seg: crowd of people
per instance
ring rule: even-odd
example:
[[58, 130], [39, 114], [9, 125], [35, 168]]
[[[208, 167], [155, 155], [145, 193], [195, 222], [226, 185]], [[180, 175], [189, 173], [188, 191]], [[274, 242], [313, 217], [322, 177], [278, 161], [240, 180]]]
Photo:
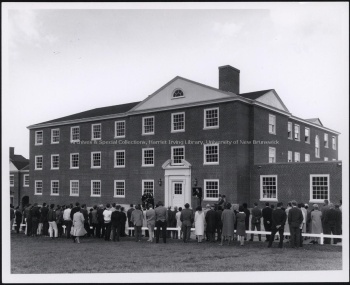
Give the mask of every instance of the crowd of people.
[[[101, 238], [107, 241], [120, 241], [121, 237], [129, 236], [134, 238], [136, 242], [140, 242], [143, 236], [148, 237], [147, 242], [159, 242], [160, 238], [166, 243], [167, 238], [181, 239], [186, 243], [190, 241], [191, 229], [194, 228], [197, 242], [218, 242], [221, 247], [226, 240], [228, 245], [233, 240], [237, 240], [242, 247], [247, 239], [247, 229], [261, 231], [263, 223], [264, 230], [272, 233], [264, 235], [269, 248], [275, 239], [279, 240], [279, 248], [283, 247], [286, 238], [291, 248], [300, 248], [307, 237], [302, 238], [302, 233], [325, 234], [341, 235], [342, 229], [342, 213], [341, 202], [335, 205], [325, 200], [322, 209], [315, 203], [312, 208], [305, 204], [294, 201], [288, 202], [286, 209], [281, 201], [274, 205], [266, 201], [264, 209], [260, 209], [257, 202], [250, 211], [246, 202], [237, 206], [226, 201], [225, 195], [219, 197], [219, 201], [213, 205], [207, 204], [204, 209], [199, 204], [194, 211], [187, 202], [183, 207], [165, 208], [162, 202], [155, 203], [147, 203], [147, 199], [143, 199], [141, 204], [135, 205], [131, 204], [128, 210], [114, 203], [95, 205], [88, 210], [86, 204], [79, 205], [79, 202], [63, 206], [43, 203], [41, 207], [36, 203], [25, 207], [22, 212], [18, 206], [15, 210], [11, 204], [11, 231], [14, 220], [16, 225], [15, 229], [18, 234], [22, 223], [26, 224], [25, 231], [26, 236], [34, 236], [43, 235], [53, 239], [63, 237], [79, 243], [82, 236]], [[319, 244], [319, 237], [310, 238], [310, 243]], [[325, 244], [331, 243], [331, 238], [325, 238]], [[332, 243], [337, 244], [341, 239], [334, 239]], [[254, 234], [251, 234], [249, 241], [254, 241]], [[260, 242], [262, 234], [257, 234]], [[126, 223], [129, 225], [126, 234]], [[142, 227], [147, 228], [142, 233]], [[65, 233], [62, 229], [65, 225]], [[279, 236], [275, 236], [278, 231]], [[288, 232], [290, 236], [284, 234]]]

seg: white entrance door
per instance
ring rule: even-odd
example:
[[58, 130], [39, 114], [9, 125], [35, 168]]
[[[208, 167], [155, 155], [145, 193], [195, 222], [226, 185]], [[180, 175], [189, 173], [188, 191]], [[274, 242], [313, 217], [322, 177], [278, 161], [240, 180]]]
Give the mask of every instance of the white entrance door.
[[172, 197], [171, 202], [172, 200], [171, 206], [173, 207], [177, 206], [178, 207], [184, 207], [185, 198], [185, 194], [184, 192], [185, 188], [184, 185], [184, 181], [172, 181], [171, 192]]

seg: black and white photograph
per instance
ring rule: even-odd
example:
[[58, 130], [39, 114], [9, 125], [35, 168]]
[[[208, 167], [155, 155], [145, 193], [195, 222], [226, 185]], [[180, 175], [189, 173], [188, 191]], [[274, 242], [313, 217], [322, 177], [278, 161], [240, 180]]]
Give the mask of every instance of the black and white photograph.
[[2, 2], [2, 94], [1, 98], [2, 130], [2, 283], [172, 283], [349, 282], [349, 2], [226, 2], [160, 3], [36, 2], [18, 3]]

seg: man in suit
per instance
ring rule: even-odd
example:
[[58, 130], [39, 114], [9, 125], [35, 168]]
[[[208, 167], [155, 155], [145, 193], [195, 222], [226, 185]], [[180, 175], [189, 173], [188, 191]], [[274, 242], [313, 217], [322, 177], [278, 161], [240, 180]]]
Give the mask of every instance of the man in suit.
[[83, 204], [81, 210], [79, 211], [83, 214], [84, 218], [84, 227], [87, 233], [87, 237], [90, 237], [90, 229], [89, 220], [89, 216], [86, 206], [86, 204]]
[[217, 206], [217, 210], [215, 211], [216, 215], [216, 227], [217, 237], [217, 241], [219, 241], [221, 242], [222, 229], [223, 225], [221, 218], [222, 212], [222, 208], [221, 206]]
[[119, 205], [118, 205], [114, 208], [117, 209], [113, 212], [112, 213], [111, 217], [112, 229], [112, 238], [113, 242], [118, 241], [119, 243], [121, 233], [122, 219], [122, 214], [120, 211], [121, 206]]
[[158, 207], [156, 207], [155, 212], [155, 219], [156, 221], [155, 226], [157, 227], [156, 236], [156, 243], [160, 242], [159, 241], [160, 232], [160, 228], [162, 228], [162, 232], [163, 242], [166, 243], [166, 230], [167, 226], [168, 214], [167, 209], [164, 207], [162, 202], [160, 200], [158, 203]]
[[192, 224], [194, 220], [193, 211], [189, 209], [190, 206], [187, 202], [185, 205], [185, 210], [184, 208], [181, 212], [180, 219], [182, 223], [183, 240], [186, 244], [190, 239], [190, 237]]
[[[265, 231], [271, 231], [272, 221], [272, 211], [273, 211], [269, 205], [269, 202], [267, 202], [265, 203], [265, 207], [262, 211], [262, 214]], [[269, 242], [270, 236], [271, 235], [266, 235], [266, 242]]]
[[43, 203], [43, 207], [41, 209], [41, 214], [40, 221], [43, 225], [43, 235], [45, 236], [49, 236], [48, 229], [49, 231], [49, 225], [48, 218], [47, 218], [49, 210], [46, 203]]
[[[96, 230], [96, 236], [99, 238], [104, 238], [105, 234], [104, 221], [104, 215], [103, 217], [104, 208], [103, 204], [100, 204], [97, 211], [97, 216], [98, 224]], [[101, 235], [101, 231], [102, 229], [102, 233]]]
[[32, 210], [31, 208], [32, 225], [32, 236], [37, 236], [38, 227], [41, 215], [39, 208], [37, 203], [34, 203]]
[[[325, 212], [325, 216], [323, 217], [323, 221], [325, 226], [323, 229], [323, 233], [328, 235], [329, 234], [337, 235], [336, 226], [339, 221], [339, 215], [337, 211], [337, 210], [334, 209], [334, 207], [333, 203], [329, 203], [327, 212], [326, 210]], [[324, 244], [331, 244], [331, 239], [329, 238], [324, 238]], [[336, 244], [337, 243], [336, 239], [334, 239], [334, 243]]]
[[272, 227], [271, 238], [270, 236], [268, 247], [271, 247], [274, 240], [275, 235], [278, 230], [280, 238], [279, 241], [279, 248], [283, 248], [283, 241], [284, 235], [283, 237], [284, 231], [284, 227], [287, 217], [285, 211], [281, 209], [282, 205], [281, 201], [277, 204], [277, 209], [272, 212]]
[[323, 232], [325, 232], [326, 227], [327, 227], [324, 221], [324, 217], [326, 216], [326, 213], [329, 209], [329, 202], [328, 200], [324, 200], [324, 203], [322, 209], [321, 207], [322, 219], [321, 217]]
[[210, 208], [209, 212], [208, 210], [205, 216], [206, 226], [206, 232], [210, 242], [215, 242], [215, 232], [217, 225], [216, 227], [217, 216], [215, 210], [214, 212], [214, 207], [213, 204]]
[[302, 211], [297, 207], [297, 203], [294, 199], [291, 203], [292, 203], [292, 207], [289, 211], [288, 216], [288, 221], [290, 229], [290, 239], [291, 247], [294, 248], [298, 248], [300, 245], [300, 232], [304, 218], [303, 217]]
[[[128, 223], [128, 227], [134, 227], [134, 225], [132, 221], [131, 222], [131, 217], [132, 211], [134, 211], [135, 210], [132, 203], [131, 205], [130, 203], [130, 207], [127, 212]], [[133, 230], [129, 230], [129, 236], [134, 236], [134, 232]]]
[[[251, 226], [251, 230], [254, 231], [255, 229], [258, 231], [262, 230], [261, 229], [261, 223], [262, 213], [260, 209], [258, 207], [258, 203], [256, 202], [254, 203], [254, 207], [252, 210]], [[250, 242], [251, 240], [252, 242], [254, 238], [254, 234], [251, 234]], [[259, 241], [261, 241], [261, 234], [258, 235]]]
[[[244, 213], [246, 214], [245, 221], [245, 227], [248, 232], [249, 229], [249, 225], [250, 215], [250, 211], [249, 211], [247, 203], [243, 203], [243, 205]], [[247, 235], [246, 233], [244, 240], [247, 240]]]

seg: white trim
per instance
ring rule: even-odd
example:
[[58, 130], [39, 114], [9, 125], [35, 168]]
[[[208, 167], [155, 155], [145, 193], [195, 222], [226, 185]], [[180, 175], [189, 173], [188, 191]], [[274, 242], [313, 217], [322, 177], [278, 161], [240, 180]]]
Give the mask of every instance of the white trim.
[[[29, 174], [23, 174], [23, 187], [29, 187]], [[28, 178], [28, 185], [25, 184], [26, 178], [27, 176]]]
[[[101, 151], [93, 151], [95, 152], [91, 152], [91, 169], [100, 169], [102, 165], [102, 156]], [[100, 155], [100, 165], [98, 166], [94, 166], [93, 163], [94, 159], [93, 161], [93, 155], [99, 153]]]
[[[102, 185], [101, 180], [91, 180], [91, 193], [90, 197], [101, 197], [102, 189]], [[100, 186], [100, 193], [99, 195], [95, 194], [93, 194], [93, 183], [95, 182], [99, 182]]]
[[154, 197], [154, 192], [155, 188], [154, 179], [142, 179], [142, 196], [144, 193], [144, 182], [152, 182], [153, 184], [153, 195]]
[[[35, 158], [35, 170], [43, 170], [43, 155], [36, 155]], [[37, 158], [38, 158], [41, 157], [42, 158], [42, 162], [40, 163], [42, 163], [42, 167], [40, 168], [37, 167]]]
[[[54, 170], [59, 170], [60, 158], [59, 154], [51, 154], [51, 168], [49, 169]], [[58, 156], [58, 167], [53, 167], [53, 158], [54, 156]]]
[[[179, 112], [175, 113], [171, 113], [171, 133], [184, 132], [185, 132], [185, 112]], [[183, 115], [183, 128], [184, 129], [174, 130], [174, 116], [176, 115]]]
[[[34, 195], [43, 195], [43, 181], [41, 180], [35, 180], [34, 183]], [[37, 182], [41, 182], [42, 186], [41, 185], [42, 191], [41, 193], [37, 193]]]
[[[126, 163], [126, 159], [125, 150], [115, 150], [114, 153], [114, 168], [125, 168]], [[116, 162], [116, 153], [119, 152], [123, 152], [124, 154], [124, 165], [117, 165]]]
[[[278, 179], [277, 175], [260, 175], [260, 197], [259, 201], [278, 201]], [[268, 178], [270, 177], [275, 178], [276, 180], [276, 198], [264, 198], [263, 195], [263, 178]]]
[[[185, 160], [185, 146], [171, 146], [171, 155], [172, 165], [183, 165], [183, 161], [184, 160]], [[182, 162], [178, 163], [175, 163], [174, 160], [174, 155], [173, 150], [177, 148], [182, 148], [183, 150], [183, 156], [184, 158], [183, 158]]]
[[[276, 163], [276, 148], [274, 147], [269, 147], [268, 152], [268, 162], [271, 163]], [[270, 162], [270, 150], [273, 150], [274, 155], [273, 156], [274, 161], [272, 162]]]
[[[114, 126], [114, 138], [125, 138], [126, 136], [126, 120], [117, 120], [119, 121], [115, 121]], [[120, 136], [117, 136], [117, 123], [121, 123], [122, 121], [124, 124], [124, 135]]]
[[[70, 180], [70, 196], [73, 196], [78, 197], [80, 192], [80, 184], [79, 180]], [[73, 195], [72, 190], [72, 183], [73, 183], [76, 182], [78, 183], [78, 194], [74, 193]]]
[[[301, 160], [300, 156], [300, 152], [295, 152], [294, 155], [294, 162], [300, 162], [300, 158]], [[298, 160], [297, 158], [298, 155]]]
[[[51, 144], [59, 144], [60, 140], [60, 128], [54, 128], [56, 129], [51, 129]], [[53, 133], [54, 131], [58, 131], [58, 141], [56, 142], [53, 141]]]
[[[50, 185], [51, 185], [50, 188], [50, 196], [59, 196], [59, 180], [51, 180]], [[53, 183], [54, 183], [57, 182], [58, 184], [58, 193], [53, 193]]]
[[[329, 148], [329, 135], [326, 133], [324, 133], [324, 142], [323, 146], [326, 148]], [[327, 145], [324, 144], [327, 142]]]
[[[101, 140], [102, 138], [102, 125], [101, 123], [97, 123], [95, 124], [91, 124], [91, 140], [94, 141]], [[100, 137], [96, 138], [92, 137], [94, 136], [94, 127], [96, 126], [100, 126]]]
[[[310, 154], [305, 153], [305, 162], [310, 162]], [[308, 160], [306, 160], [306, 159], [308, 155]]]
[[[43, 145], [43, 130], [37, 130], [39, 131], [35, 131], [35, 143], [36, 147], [38, 145]], [[37, 134], [40, 133], [42, 134], [42, 142], [40, 143], [37, 142]]]
[[[10, 174], [10, 187], [14, 187], [14, 178], [14, 174]], [[13, 178], [12, 181], [13, 183], [11, 183], [11, 176]]]
[[332, 136], [332, 149], [335, 150], [336, 150], [336, 143], [337, 145], [336, 141], [336, 137], [334, 136]]
[[[315, 138], [315, 156], [316, 158], [320, 158], [320, 140], [318, 135], [316, 135]], [[318, 155], [316, 149], [317, 147], [317, 143], [316, 143], [318, 140]]]
[[289, 130], [288, 129], [290, 124], [291, 128], [291, 136], [289, 137], [288, 135], [288, 139], [291, 140], [293, 140], [293, 123], [292, 122], [288, 122], [287, 129], [287, 135]]
[[[70, 169], [79, 169], [80, 163], [80, 157], [79, 153], [70, 153]], [[73, 167], [72, 164], [72, 156], [74, 155], [78, 155], [78, 167]]]
[[[293, 152], [292, 151], [288, 151], [288, 152], [287, 156], [288, 154], [287, 160], [288, 162], [293, 162]], [[289, 160], [290, 158], [290, 161]]]
[[[142, 135], [154, 135], [155, 133], [155, 116], [144, 116], [146, 117], [142, 117]], [[150, 119], [148, 118], [153, 118], [153, 132], [149, 132], [147, 133], [143, 132], [145, 131], [145, 128], [144, 130], [145, 126], [144, 124], [146, 119]]]
[[[80, 126], [71, 126], [70, 129], [70, 140], [71, 144], [73, 142], [79, 142], [80, 140]], [[72, 132], [74, 128], [78, 128], [79, 130], [79, 139], [73, 140], [73, 132]]]
[[[185, 98], [185, 96], [183, 90], [180, 88], [176, 88], [172, 91], [171, 95], [171, 99], [176, 99]], [[178, 90], [180, 90], [181, 91], [183, 95], [182, 96], [174, 97], [174, 93]]]
[[324, 161], [328, 161], [329, 160], [328, 157], [324, 157]]
[[203, 200], [208, 201], [217, 201], [219, 196], [218, 197], [214, 198], [210, 197], [211, 198], [207, 197], [207, 184], [205, 183], [210, 182], [217, 182], [217, 186], [218, 186], [217, 190], [218, 192], [218, 196], [220, 193], [220, 186], [219, 179], [204, 179], [204, 187]]
[[[114, 180], [114, 197], [117, 198], [125, 198], [125, 191], [126, 193], [125, 186], [125, 180]], [[124, 187], [123, 192], [124, 190], [124, 195], [116, 195], [116, 184], [117, 182], [121, 182], [124, 183]]]
[[[269, 114], [268, 130], [269, 134], [273, 134], [276, 135], [276, 116], [271, 114]], [[273, 124], [271, 124], [273, 126], [273, 130], [271, 133], [270, 130], [270, 118], [273, 118]]]
[[[220, 153], [219, 148], [220, 150], [219, 144], [204, 144], [203, 147], [203, 165], [219, 165], [219, 161]], [[206, 151], [206, 147], [208, 146], [217, 146], [217, 162], [207, 162]]]
[[[210, 108], [204, 109], [204, 115], [203, 130], [212, 129], [218, 129], [219, 127], [219, 122], [220, 116], [219, 111], [219, 107], [213, 107], [215, 108]], [[215, 126], [209, 126], [209, 127], [207, 126], [206, 117], [206, 112], [212, 110], [217, 110], [217, 125]]]
[[[325, 199], [329, 200], [330, 202], [330, 174], [310, 174], [310, 187], [309, 185], [310, 193], [310, 201], [308, 202], [319, 203], [323, 203]], [[327, 177], [328, 183], [328, 197], [324, 199], [312, 199], [312, 178], [315, 177]]]
[[[294, 124], [294, 139], [295, 141], [299, 141], [299, 143], [301, 139], [300, 126], [301, 125], [296, 124]], [[297, 132], [296, 131], [297, 128], [298, 130], [299, 137], [297, 139], [295, 136]]]
[[309, 132], [308, 139], [308, 141], [305, 140], [305, 144], [306, 143], [310, 144], [311, 140], [311, 132], [310, 128], [306, 127], [304, 129], [304, 134], [306, 139], [306, 130], [310, 131]]
[[[155, 149], [153, 148], [142, 148], [142, 167], [154, 167], [155, 163]], [[147, 150], [153, 150], [153, 164], [144, 164], [144, 158], [145, 160], [144, 153]]]

